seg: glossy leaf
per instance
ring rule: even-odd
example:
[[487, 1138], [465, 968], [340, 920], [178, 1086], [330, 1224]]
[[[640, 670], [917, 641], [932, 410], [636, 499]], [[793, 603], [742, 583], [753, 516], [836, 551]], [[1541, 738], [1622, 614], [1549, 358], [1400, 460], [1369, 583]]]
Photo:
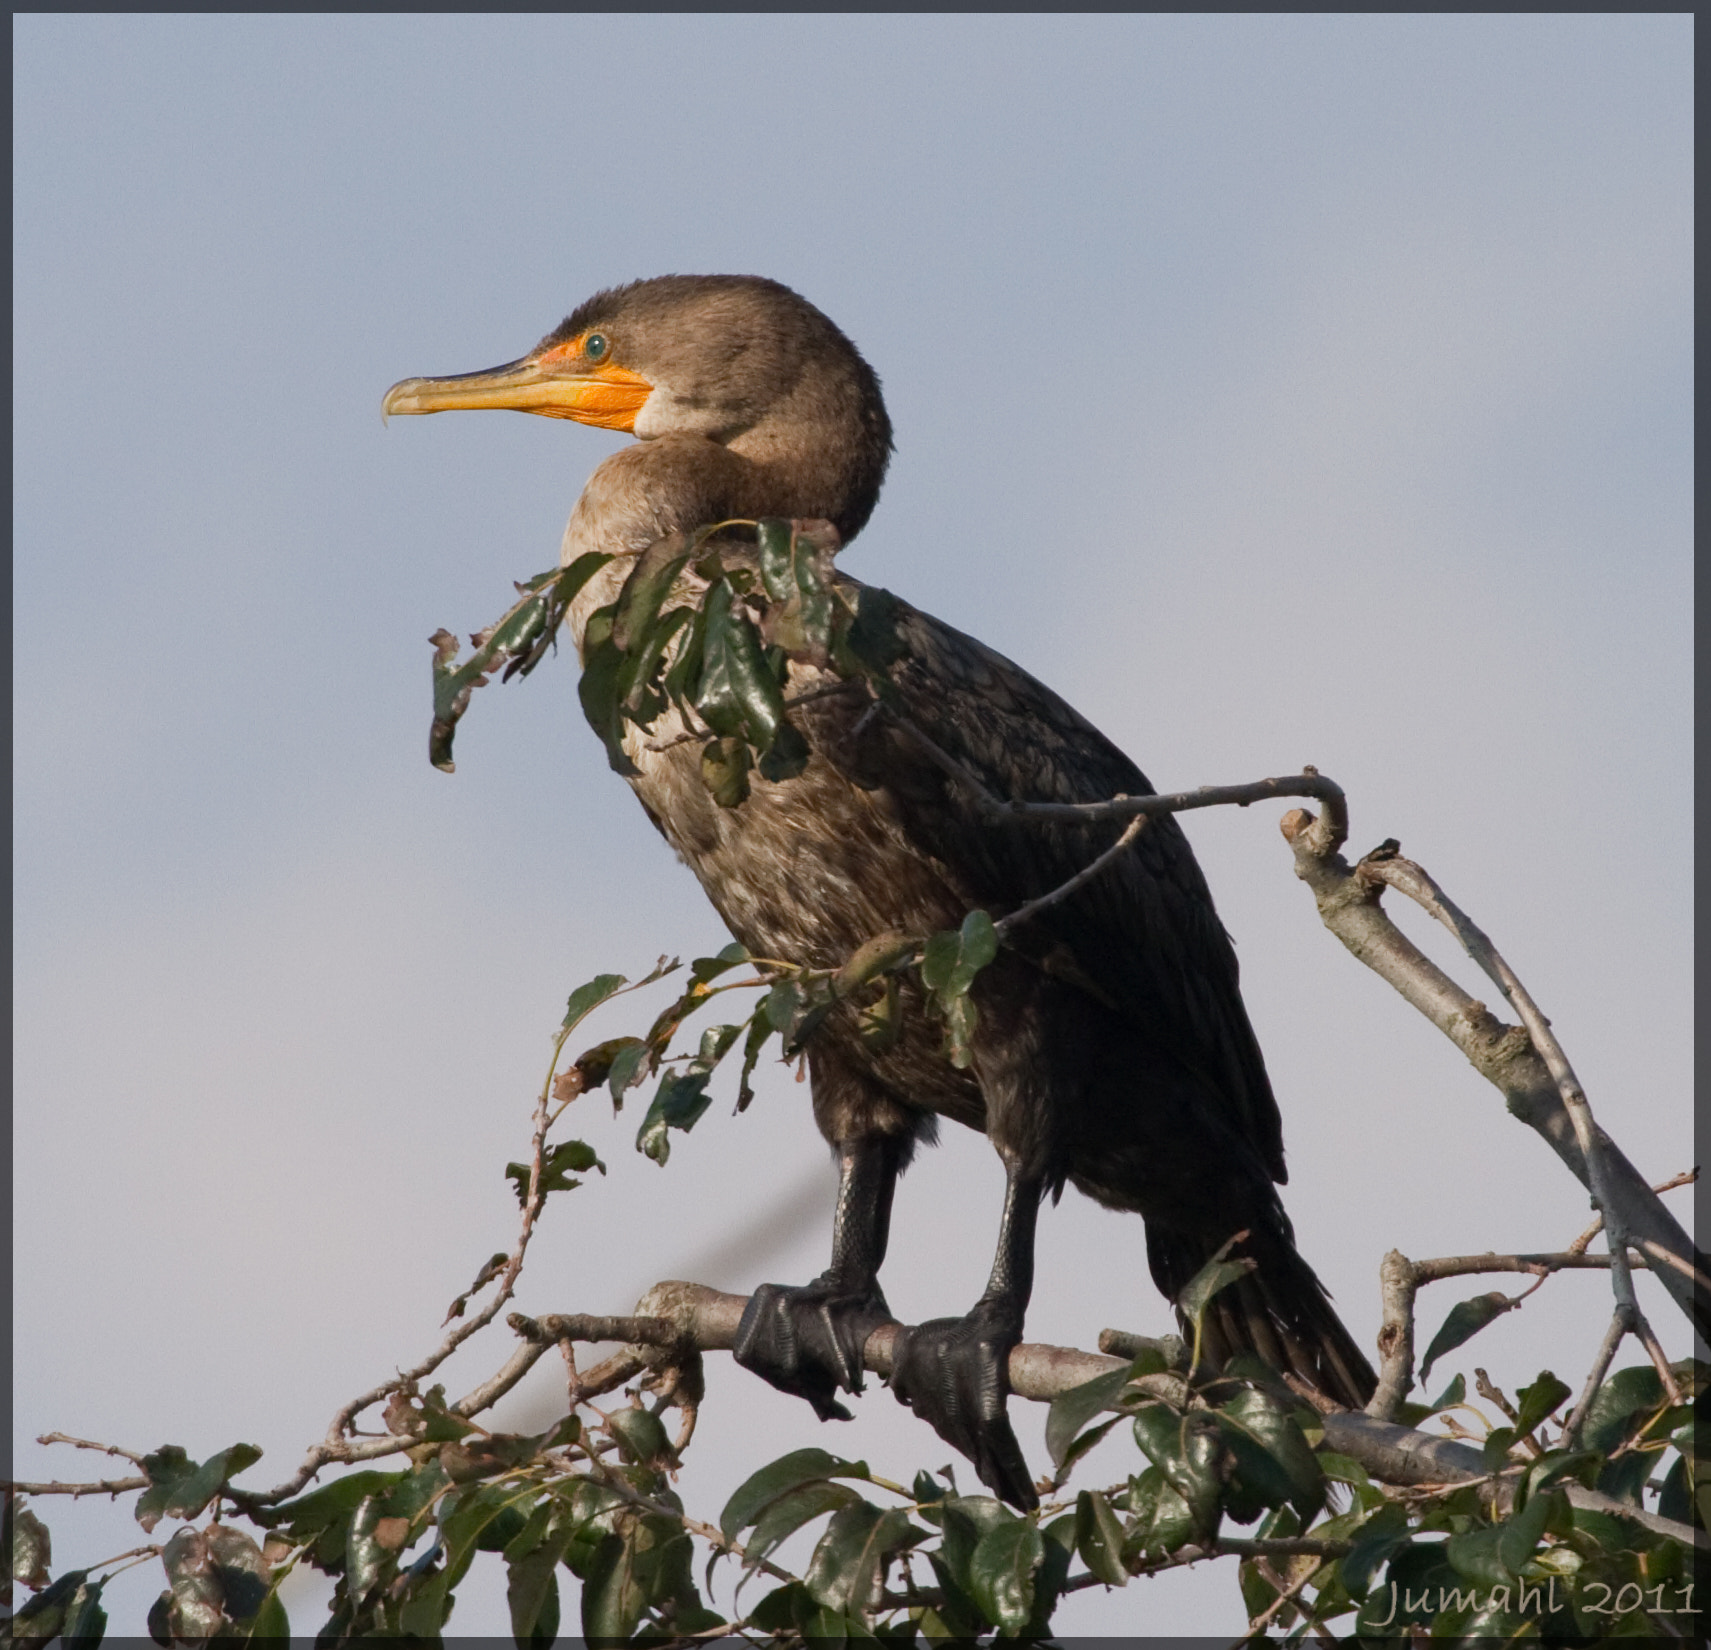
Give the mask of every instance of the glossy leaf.
[[1122, 1559], [1124, 1528], [1103, 1492], [1084, 1490], [1078, 1494], [1073, 1524], [1074, 1547], [1092, 1574], [1109, 1585], [1125, 1585], [1129, 1577]]
[[513, 1638], [520, 1650], [530, 1650], [553, 1643], [557, 1636], [560, 1623], [560, 1602], [555, 1570], [562, 1555], [562, 1541], [541, 1542], [522, 1556], [508, 1560], [506, 1596]]
[[1244, 1387], [1215, 1411], [1215, 1417], [1236, 1460], [1238, 1472], [1244, 1483], [1268, 1507], [1290, 1502], [1307, 1518], [1324, 1502], [1323, 1474], [1319, 1463], [1294, 1419], [1264, 1391]]
[[1197, 1533], [1208, 1538], [1216, 1533], [1221, 1485], [1216, 1470], [1222, 1447], [1218, 1427], [1200, 1412], [1181, 1415], [1165, 1404], [1143, 1405], [1134, 1417], [1133, 1430], [1142, 1450], [1184, 1500], [1194, 1520]]
[[825, 1513], [838, 1511], [860, 1499], [858, 1493], [847, 1484], [825, 1479], [801, 1485], [773, 1500], [755, 1523], [753, 1532], [744, 1545], [748, 1563], [755, 1564], [803, 1526]]
[[1046, 1447], [1055, 1467], [1061, 1472], [1065, 1465], [1071, 1446], [1082, 1429], [1095, 1417], [1115, 1406], [1130, 1377], [1129, 1369], [1115, 1369], [1059, 1395], [1050, 1402], [1045, 1431]]
[[1128, 1499], [1134, 1522], [1124, 1542], [1123, 1555], [1126, 1561], [1135, 1556], [1159, 1556], [1177, 1550], [1195, 1535], [1195, 1517], [1187, 1502], [1169, 1482], [1158, 1467], [1152, 1466], [1139, 1476], [1131, 1478]]
[[1607, 1378], [1592, 1399], [1580, 1440], [1585, 1447], [1607, 1455], [1634, 1430], [1634, 1418], [1660, 1407], [1663, 1401], [1663, 1392], [1655, 1370], [1648, 1364], [1626, 1368]]
[[1045, 1542], [1037, 1526], [1023, 1519], [1011, 1519], [986, 1532], [975, 1549], [969, 1564], [969, 1591], [975, 1602], [991, 1621], [1013, 1633], [1029, 1622], [1034, 1610], [1034, 1577], [1045, 1556]]
[[836, 1511], [815, 1549], [803, 1580], [810, 1594], [828, 1609], [841, 1614], [858, 1615], [877, 1603], [886, 1559], [893, 1553], [920, 1539], [921, 1533], [901, 1508], [884, 1511], [860, 1499]]
[[1428, 1378], [1431, 1366], [1439, 1357], [1461, 1345], [1513, 1307], [1514, 1301], [1503, 1293], [1495, 1291], [1462, 1301], [1453, 1307], [1429, 1345], [1421, 1363], [1419, 1374], [1422, 1381]]
[[792, 1452], [771, 1462], [753, 1474], [732, 1494], [721, 1514], [720, 1527], [727, 1539], [733, 1539], [744, 1529], [754, 1524], [776, 1500], [803, 1484], [835, 1477], [867, 1479], [870, 1474], [865, 1463], [844, 1460], [816, 1447]]
[[626, 1407], [613, 1410], [607, 1419], [608, 1430], [619, 1443], [626, 1460], [646, 1464], [669, 1460], [671, 1456], [670, 1442], [664, 1427], [658, 1418], [645, 1409]]

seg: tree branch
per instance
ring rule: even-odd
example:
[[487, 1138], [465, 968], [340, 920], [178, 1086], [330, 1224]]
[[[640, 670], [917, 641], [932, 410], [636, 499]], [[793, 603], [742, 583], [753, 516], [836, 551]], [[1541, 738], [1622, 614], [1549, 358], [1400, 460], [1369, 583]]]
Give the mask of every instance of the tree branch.
[[[1297, 808], [1284, 816], [1280, 827], [1294, 850], [1297, 874], [1311, 889], [1323, 921], [1345, 946], [1437, 1027], [1504, 1096], [1510, 1113], [1539, 1133], [1589, 1191], [1594, 1190], [1586, 1154], [1553, 1071], [1522, 1027], [1506, 1026], [1437, 967], [1397, 928], [1378, 901], [1383, 887], [1394, 879], [1376, 869], [1396, 861], [1387, 854], [1351, 868], [1339, 852], [1323, 848], [1324, 835], [1313, 815]], [[1672, 1259], [1654, 1272], [1702, 1336], [1711, 1330], [1711, 1309], [1693, 1277], [1707, 1270], [1707, 1262], [1644, 1179], [1596, 1123], [1589, 1124], [1604, 1199], [1636, 1247], [1652, 1242]]]

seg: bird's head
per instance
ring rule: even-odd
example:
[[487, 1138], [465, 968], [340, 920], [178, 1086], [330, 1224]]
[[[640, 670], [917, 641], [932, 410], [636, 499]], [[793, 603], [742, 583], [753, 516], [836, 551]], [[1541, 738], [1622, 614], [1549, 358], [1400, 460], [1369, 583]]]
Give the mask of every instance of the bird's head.
[[891, 431], [876, 375], [840, 330], [814, 306], [780, 283], [752, 276], [666, 276], [607, 290], [587, 300], [524, 357], [494, 369], [449, 377], [405, 379], [386, 392], [384, 415], [504, 408], [626, 431], [645, 441], [665, 437], [698, 438], [719, 444], [751, 461], [766, 478], [767, 512], [827, 517], [847, 539], [865, 522], [877, 496], [891, 447]]

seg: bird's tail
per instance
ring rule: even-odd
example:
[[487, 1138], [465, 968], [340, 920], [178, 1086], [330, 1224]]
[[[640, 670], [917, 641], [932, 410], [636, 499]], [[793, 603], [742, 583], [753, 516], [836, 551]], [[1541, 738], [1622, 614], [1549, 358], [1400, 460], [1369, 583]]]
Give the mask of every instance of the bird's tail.
[[[1362, 1409], [1375, 1392], [1377, 1377], [1333, 1308], [1327, 1290], [1296, 1249], [1288, 1231], [1256, 1227], [1232, 1248], [1230, 1259], [1252, 1258], [1255, 1269], [1214, 1296], [1204, 1316], [1202, 1362], [1218, 1365], [1237, 1352], [1253, 1353], [1281, 1373], [1294, 1375], [1340, 1405]], [[1149, 1225], [1147, 1235], [1149, 1266], [1156, 1284], [1174, 1303], [1193, 1276], [1212, 1258], [1218, 1246], [1202, 1238]], [[1193, 1328], [1178, 1311], [1184, 1335], [1192, 1343]]]

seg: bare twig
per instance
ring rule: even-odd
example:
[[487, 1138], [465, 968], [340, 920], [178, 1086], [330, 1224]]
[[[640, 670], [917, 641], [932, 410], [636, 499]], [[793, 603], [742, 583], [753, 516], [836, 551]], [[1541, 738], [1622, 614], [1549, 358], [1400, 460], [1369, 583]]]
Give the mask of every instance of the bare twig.
[[140, 1467], [143, 1463], [144, 1457], [140, 1454], [127, 1450], [122, 1447], [79, 1438], [59, 1432], [50, 1432], [37, 1437], [36, 1443], [44, 1445], [65, 1444], [78, 1448], [95, 1451], [128, 1460]]
[[1100, 874], [1116, 859], [1130, 847], [1146, 824], [1146, 818], [1143, 814], [1130, 820], [1115, 842], [1081, 870], [1056, 888], [1023, 905], [994, 924], [997, 933], [1001, 938], [1040, 912], [1060, 902]]
[[146, 1488], [149, 1482], [147, 1478], [138, 1477], [90, 1482], [30, 1482], [7, 1480], [0, 1482], [0, 1488], [35, 1495], [69, 1495], [76, 1498], [92, 1494], [107, 1494], [113, 1496]]

